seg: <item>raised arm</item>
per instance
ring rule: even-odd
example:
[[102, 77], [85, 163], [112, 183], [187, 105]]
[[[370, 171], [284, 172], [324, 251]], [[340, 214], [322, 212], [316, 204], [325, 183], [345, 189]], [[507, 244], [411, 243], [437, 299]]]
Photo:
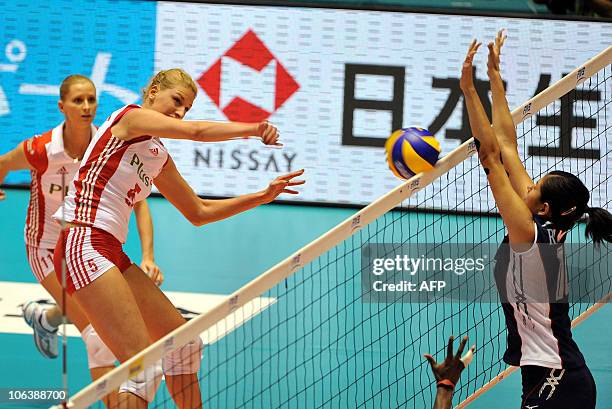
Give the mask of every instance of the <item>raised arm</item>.
[[433, 409], [450, 409], [452, 405], [452, 398], [455, 387], [459, 380], [461, 373], [469, 364], [472, 361], [475, 348], [474, 344], [462, 358], [462, 354], [468, 339], [467, 336], [462, 339], [456, 354], [453, 354], [453, 345], [454, 337], [450, 336], [447, 346], [447, 355], [445, 359], [442, 363], [438, 364], [431, 354], [424, 354], [424, 356], [430, 364], [433, 373], [437, 384], [437, 391], [436, 398]]
[[224, 219], [266, 203], [273, 201], [280, 193], [299, 194], [289, 187], [304, 184], [302, 180], [293, 179], [303, 174], [303, 170], [290, 173], [274, 179], [267, 188], [259, 192], [244, 195], [229, 199], [213, 200], [202, 199], [197, 196], [178, 171], [171, 157], [165, 167], [154, 181], [161, 194], [165, 197], [193, 224], [198, 226]]
[[[26, 169], [32, 169], [26, 157], [24, 149], [24, 142], [21, 142], [17, 147], [3, 155], [0, 155], [0, 185], [2, 184], [7, 174], [11, 171]], [[0, 190], [0, 200], [5, 199], [6, 195], [4, 191]]]
[[[478, 148], [479, 158], [485, 172], [497, 206], [508, 231], [510, 243], [514, 245], [518, 244], [533, 243], [535, 236], [535, 228], [531, 212], [520, 196], [514, 191], [502, 162], [500, 147], [493, 128], [490, 123], [474, 86], [473, 79], [472, 61], [480, 45], [475, 39], [470, 46], [463, 65], [460, 85], [464, 95], [472, 133]], [[523, 250], [522, 246], [514, 246], [518, 250]]]
[[154, 255], [154, 232], [152, 219], [148, 204], [146, 200], [141, 201], [136, 203], [134, 207], [136, 222], [141, 244], [141, 249], [142, 257], [140, 266], [145, 273], [159, 286], [163, 283], [164, 277], [162, 272], [159, 267], [155, 262]]
[[237, 138], [257, 137], [262, 139], [264, 144], [281, 146], [278, 142], [278, 131], [274, 126], [266, 121], [257, 123], [227, 122], [199, 121], [185, 121], [165, 115], [152, 109], [132, 109], [124, 115], [120, 121], [113, 126], [113, 134], [122, 140], [130, 140], [145, 135], [174, 139], [185, 139], [202, 142], [217, 142]]
[[507, 102], [503, 83], [500, 72], [500, 60], [501, 50], [505, 41], [506, 37], [504, 30], [500, 30], [497, 34], [494, 44], [488, 43], [489, 52], [487, 73], [489, 77], [493, 103], [492, 115], [493, 123], [492, 125], [499, 144], [504, 167], [508, 175], [513, 188], [521, 198], [523, 197], [534, 183], [524, 167], [519, 155], [517, 141], [516, 130]]

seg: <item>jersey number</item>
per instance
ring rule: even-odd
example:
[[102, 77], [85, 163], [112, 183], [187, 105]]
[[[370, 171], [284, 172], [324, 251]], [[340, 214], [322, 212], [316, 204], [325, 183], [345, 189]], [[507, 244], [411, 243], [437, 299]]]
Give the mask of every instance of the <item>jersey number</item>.
[[126, 199], [125, 197], [125, 202], [128, 206], [133, 207], [134, 207], [136, 194], [140, 193], [141, 189], [139, 185], [135, 183], [135, 187], [132, 189], [128, 190], [127, 195]]
[[96, 272], [98, 269], [98, 267], [94, 261], [95, 260], [89, 260], [88, 259], [87, 264], [91, 272]]
[[[51, 254], [48, 254], [48, 255], [41, 257], [40, 258], [40, 259], [45, 266], [45, 270], [49, 268], [49, 266], [53, 266], [53, 258]], [[47, 261], [47, 257], [50, 261], [49, 265], [47, 262]]]

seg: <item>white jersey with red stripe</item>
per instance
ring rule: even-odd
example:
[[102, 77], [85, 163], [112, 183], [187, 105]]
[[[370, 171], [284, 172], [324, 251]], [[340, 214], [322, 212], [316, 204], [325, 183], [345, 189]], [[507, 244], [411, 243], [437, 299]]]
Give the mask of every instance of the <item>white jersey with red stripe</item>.
[[[169, 158], [167, 150], [157, 137], [143, 136], [127, 141], [121, 140], [113, 135], [111, 129], [126, 113], [133, 109], [140, 109], [139, 105], [128, 105], [114, 112], [99, 128], [86, 152], [79, 169], [72, 182], [65, 203], [65, 220], [70, 223], [99, 228], [111, 234], [123, 244], [126, 240], [130, 215], [135, 203], [145, 199], [150, 194], [154, 179], [161, 171]], [[53, 217], [59, 220], [63, 216], [58, 212]]]
[[[31, 192], [24, 233], [25, 242], [28, 246], [52, 250], [55, 246], [61, 230], [60, 225], [51, 217], [60, 207], [63, 198], [62, 185], [67, 189], [79, 167], [79, 162], [67, 155], [64, 150], [63, 131], [64, 122], [55, 128], [40, 135], [36, 135], [24, 142], [24, 150], [25, 156], [31, 167]], [[96, 128], [92, 125], [92, 135], [96, 133]]]

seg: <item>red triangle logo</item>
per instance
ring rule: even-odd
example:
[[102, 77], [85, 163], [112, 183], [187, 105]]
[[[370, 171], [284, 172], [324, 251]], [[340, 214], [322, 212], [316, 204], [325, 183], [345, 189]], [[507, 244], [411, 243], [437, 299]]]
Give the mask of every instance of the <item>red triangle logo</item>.
[[279, 62], [277, 62], [276, 71], [275, 99], [275, 110], [279, 108], [285, 101], [299, 89], [299, 84], [295, 80]]
[[242, 38], [235, 43], [233, 47], [228, 50], [225, 55], [255, 70], [260, 71], [269, 64], [274, 57], [266, 46], [252, 30], [248, 30]]
[[239, 97], [236, 97], [226, 106], [223, 112], [228, 119], [232, 121], [255, 122], [259, 122], [268, 118], [271, 113], [252, 104]]
[[221, 59], [220, 59], [196, 80], [198, 83], [205, 92], [218, 107], [220, 105], [221, 73]]

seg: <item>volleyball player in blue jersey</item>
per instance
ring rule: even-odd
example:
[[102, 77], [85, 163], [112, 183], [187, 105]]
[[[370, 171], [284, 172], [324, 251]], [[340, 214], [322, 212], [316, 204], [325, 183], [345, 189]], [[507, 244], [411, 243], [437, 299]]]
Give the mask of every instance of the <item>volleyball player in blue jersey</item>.
[[471, 128], [478, 150], [478, 154], [499, 211], [508, 233], [497, 255], [495, 275], [508, 330], [507, 348], [503, 359], [508, 364], [521, 367], [523, 392], [521, 408], [553, 409], [595, 409], [596, 395], [595, 382], [578, 347], [572, 338], [567, 291], [558, 294], [548, 291], [544, 300], [541, 295], [549, 288], [567, 287], [563, 261], [556, 250], [561, 248], [567, 232], [587, 213], [586, 234], [596, 243], [612, 240], [612, 215], [604, 209], [589, 207], [589, 191], [576, 175], [561, 171], [550, 172], [534, 184], [522, 163], [518, 153], [516, 132], [505, 96], [505, 92], [499, 68], [500, 54], [505, 38], [504, 32], [500, 30], [494, 43], [489, 43], [488, 72], [492, 94], [493, 112], [493, 125], [489, 122], [473, 83], [472, 60], [480, 45], [475, 39], [470, 46], [462, 70], [460, 83], [466, 102]]

